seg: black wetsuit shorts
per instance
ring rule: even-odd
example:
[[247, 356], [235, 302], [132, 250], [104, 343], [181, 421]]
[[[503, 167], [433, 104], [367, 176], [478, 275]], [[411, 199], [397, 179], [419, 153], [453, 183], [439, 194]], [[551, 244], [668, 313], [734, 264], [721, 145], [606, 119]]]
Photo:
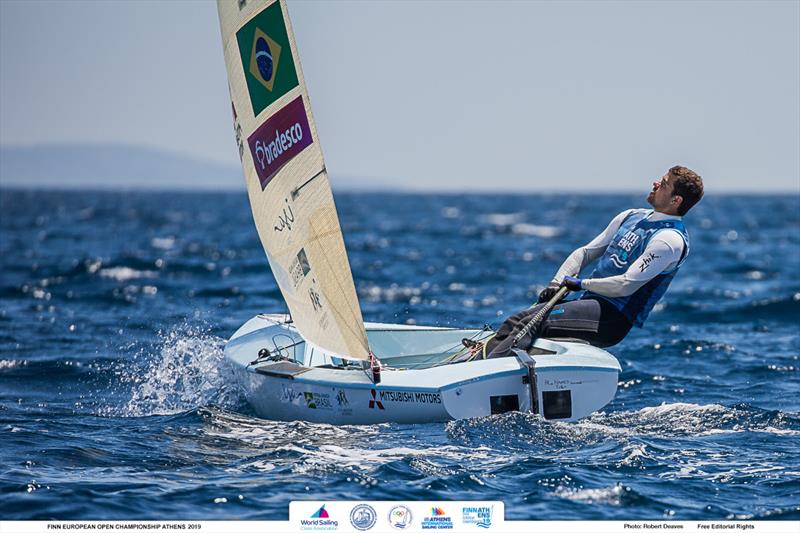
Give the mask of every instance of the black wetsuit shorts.
[[[621, 341], [628, 333], [633, 324], [614, 305], [602, 298], [587, 298], [563, 302], [555, 306], [536, 332], [535, 338], [528, 334], [520, 340], [516, 347], [522, 349], [528, 349], [537, 337], [554, 338], [577, 338], [599, 347], [606, 347], [614, 345]], [[489, 357], [501, 357], [511, 355], [512, 341], [544, 304], [540, 304], [509, 317], [499, 329], [494, 337], [488, 341], [486, 352]]]

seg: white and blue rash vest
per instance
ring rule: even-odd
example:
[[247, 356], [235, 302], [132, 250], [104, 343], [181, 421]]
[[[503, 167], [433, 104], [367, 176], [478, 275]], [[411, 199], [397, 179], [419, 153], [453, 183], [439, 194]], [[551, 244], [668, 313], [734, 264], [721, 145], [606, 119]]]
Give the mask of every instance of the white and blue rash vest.
[[674, 267], [657, 275], [629, 296], [610, 297], [586, 291], [579, 298], [601, 298], [611, 303], [621, 311], [634, 326], [641, 327], [657, 302], [662, 297], [678, 270], [685, 260], [689, 251], [689, 236], [682, 221], [673, 219], [654, 221], [648, 220], [649, 211], [633, 212], [625, 218], [589, 278], [604, 278], [624, 274], [630, 266], [644, 251], [651, 238], [660, 230], [673, 229], [680, 233], [684, 241], [684, 245], [680, 260]]

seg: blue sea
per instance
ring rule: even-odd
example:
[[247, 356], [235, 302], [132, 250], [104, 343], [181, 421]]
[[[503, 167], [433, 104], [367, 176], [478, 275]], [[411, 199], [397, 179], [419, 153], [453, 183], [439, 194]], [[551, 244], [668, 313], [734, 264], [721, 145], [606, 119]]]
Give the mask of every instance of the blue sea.
[[[222, 358], [226, 338], [254, 314], [285, 309], [260, 246], [245, 193], [30, 191], [2, 189], [0, 193], [0, 512], [2, 519], [287, 519], [290, 500], [503, 500], [508, 520], [573, 519], [800, 519], [800, 195], [715, 196], [712, 192], [685, 218], [692, 238], [692, 254], [645, 327], [611, 349], [622, 365], [617, 397], [604, 410], [576, 423], [553, 422], [523, 413], [424, 425], [333, 426], [303, 422], [275, 422], [257, 418], [241, 396]], [[446, 195], [337, 192], [336, 201], [365, 320], [449, 326], [498, 326], [504, 317], [530, 305], [570, 250], [594, 237], [619, 210], [644, 205], [647, 191], [634, 195]]]

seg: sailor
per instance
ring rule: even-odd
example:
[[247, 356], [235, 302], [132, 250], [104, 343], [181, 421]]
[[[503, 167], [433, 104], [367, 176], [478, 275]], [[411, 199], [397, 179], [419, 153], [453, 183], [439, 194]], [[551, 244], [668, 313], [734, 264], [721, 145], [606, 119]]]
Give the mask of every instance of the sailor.
[[[647, 200], [653, 209], [629, 209], [618, 214], [601, 233], [584, 246], [573, 251], [561, 266], [548, 286], [538, 296], [538, 305], [509, 317], [485, 346], [478, 347], [489, 357], [512, 356], [511, 348], [528, 349], [536, 337], [557, 337], [578, 338], [600, 347], [607, 347], [619, 343], [633, 326], [641, 327], [687, 257], [689, 250], [689, 236], [681, 218], [703, 197], [702, 177], [686, 167], [675, 166], [654, 183]], [[540, 326], [514, 343], [515, 337], [543, 305], [554, 297], [561, 286], [578, 293], [577, 298], [557, 304]], [[586, 265], [599, 258], [598, 265], [586, 279], [578, 277]]]

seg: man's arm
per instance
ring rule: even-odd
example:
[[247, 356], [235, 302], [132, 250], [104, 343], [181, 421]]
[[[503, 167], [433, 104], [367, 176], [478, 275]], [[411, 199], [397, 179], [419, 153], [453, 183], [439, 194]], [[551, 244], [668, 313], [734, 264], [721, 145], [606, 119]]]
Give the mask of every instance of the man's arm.
[[643, 252], [630, 266], [623, 274], [603, 278], [587, 279], [581, 280], [581, 288], [605, 297], [623, 297], [631, 295], [653, 278], [665, 271], [672, 269], [680, 262], [685, 244], [680, 234], [673, 230], [662, 230], [653, 236]]
[[551, 284], [559, 285], [565, 276], [578, 276], [583, 268], [603, 254], [626, 217], [634, 211], [634, 209], [629, 209], [616, 215], [604, 230], [587, 244], [577, 249], [570, 254], [558, 270], [551, 282]]

